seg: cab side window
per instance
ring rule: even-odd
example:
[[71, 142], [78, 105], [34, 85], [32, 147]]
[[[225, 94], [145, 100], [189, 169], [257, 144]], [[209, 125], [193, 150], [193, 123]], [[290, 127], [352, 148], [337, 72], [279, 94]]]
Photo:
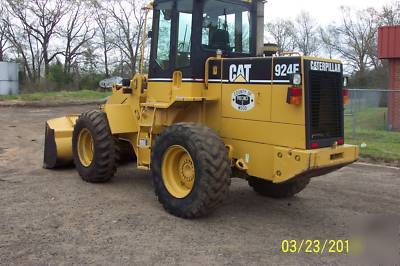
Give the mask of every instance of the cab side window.
[[241, 4], [231, 3], [227, 6], [225, 2], [216, 0], [206, 0], [204, 4], [202, 28], [202, 47], [207, 50], [214, 50], [219, 49], [233, 52], [246, 54], [250, 52], [250, 12], [249, 7]]
[[178, 19], [178, 31], [177, 33], [178, 37], [177, 44], [176, 67], [179, 68], [190, 66], [191, 62], [191, 56], [190, 58], [191, 48], [191, 44], [192, 22], [192, 1], [179, 0], [177, 3]]
[[160, 67], [165, 70], [170, 68], [170, 44], [171, 32], [172, 10], [172, 2], [167, 2], [160, 5], [159, 18], [158, 32], [157, 36], [158, 36], [155, 60]]

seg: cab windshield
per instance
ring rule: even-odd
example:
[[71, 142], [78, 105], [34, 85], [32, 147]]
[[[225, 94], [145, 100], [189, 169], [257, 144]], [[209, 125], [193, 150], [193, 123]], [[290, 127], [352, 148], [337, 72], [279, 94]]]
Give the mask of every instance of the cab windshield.
[[243, 53], [247, 54], [250, 53], [250, 29], [251, 17], [250, 6], [246, 4], [238, 4], [230, 2], [225, 2], [222, 0], [206, 0], [204, 6], [202, 28], [202, 48], [208, 50], [213, 50], [220, 49], [226, 51], [238, 53]]

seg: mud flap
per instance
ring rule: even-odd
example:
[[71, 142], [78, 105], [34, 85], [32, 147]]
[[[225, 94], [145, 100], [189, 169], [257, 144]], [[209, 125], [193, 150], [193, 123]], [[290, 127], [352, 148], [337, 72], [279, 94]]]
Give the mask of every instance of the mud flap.
[[43, 168], [48, 169], [52, 169], [71, 166], [73, 165], [72, 146], [72, 136], [75, 123], [78, 116], [68, 116], [66, 117], [50, 120], [46, 124], [45, 134], [44, 151], [44, 159]]

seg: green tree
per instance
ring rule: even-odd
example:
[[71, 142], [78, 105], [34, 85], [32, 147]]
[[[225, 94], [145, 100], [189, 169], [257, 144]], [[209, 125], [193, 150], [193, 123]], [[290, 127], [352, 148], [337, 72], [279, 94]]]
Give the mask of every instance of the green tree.
[[64, 73], [64, 68], [63, 64], [59, 61], [57, 59], [57, 62], [53, 64], [50, 65], [49, 70], [49, 75], [48, 80], [52, 82], [52, 83], [56, 85], [57, 89], [62, 89], [68, 86], [72, 83], [73, 79], [71, 75]]

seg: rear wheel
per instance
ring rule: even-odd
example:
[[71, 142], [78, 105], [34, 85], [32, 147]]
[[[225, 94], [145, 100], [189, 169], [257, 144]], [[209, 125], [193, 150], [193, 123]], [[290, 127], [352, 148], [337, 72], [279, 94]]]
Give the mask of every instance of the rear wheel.
[[273, 182], [261, 179], [254, 177], [250, 177], [248, 180], [249, 185], [254, 189], [254, 191], [258, 193], [263, 196], [275, 198], [287, 198], [292, 197], [300, 192], [306, 188], [310, 181], [310, 178], [306, 177], [299, 177], [292, 180], [288, 182], [281, 184], [274, 184]]
[[96, 183], [109, 181], [114, 175], [116, 171], [116, 163], [118, 155], [115, 140], [111, 133], [105, 113], [98, 110], [83, 113], [78, 119], [75, 126], [73, 136], [73, 154], [75, 166], [83, 180]]
[[193, 160], [189, 153], [183, 146], [177, 145], [173, 145], [167, 149], [164, 155], [162, 166], [162, 176], [163, 182], [168, 191], [172, 195], [177, 198], [184, 198], [188, 196], [192, 190], [194, 185], [195, 175], [195, 170]]
[[215, 132], [208, 128], [197, 124], [189, 123], [180, 123], [172, 126], [166, 129], [157, 139], [152, 152], [152, 162], [151, 166], [152, 170], [155, 192], [160, 202], [168, 212], [176, 216], [184, 218], [195, 218], [203, 216], [209, 213], [222, 203], [227, 196], [229, 190], [231, 170], [227, 151], [222, 140]]

